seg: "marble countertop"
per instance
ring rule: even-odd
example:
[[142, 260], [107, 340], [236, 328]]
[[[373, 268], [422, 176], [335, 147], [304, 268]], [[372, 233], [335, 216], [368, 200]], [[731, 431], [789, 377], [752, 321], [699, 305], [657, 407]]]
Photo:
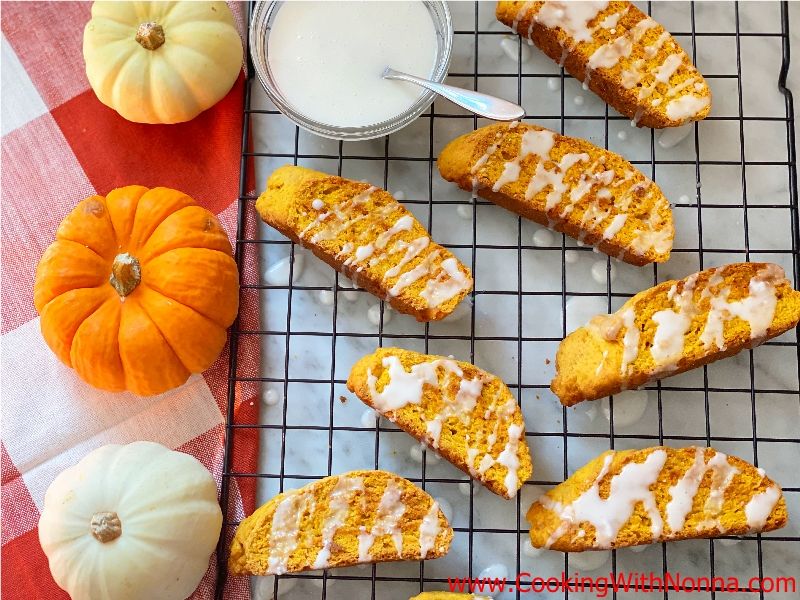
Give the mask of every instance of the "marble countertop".
[[[292, 293], [288, 294], [287, 244], [265, 244], [262, 249], [263, 283], [279, 287], [263, 291], [263, 329], [286, 333], [288, 301], [291, 296], [290, 332], [314, 332], [318, 335], [263, 335], [262, 376], [273, 379], [263, 387], [262, 422], [287, 426], [283, 453], [280, 430], [265, 430], [262, 440], [261, 473], [318, 476], [377, 466], [413, 478], [449, 479], [450, 483], [426, 482], [425, 488], [442, 503], [454, 527], [474, 530], [457, 531], [450, 554], [433, 562], [377, 565], [377, 577], [409, 577], [410, 581], [378, 582], [376, 598], [405, 600], [419, 591], [419, 578], [477, 575], [485, 568], [525, 571], [546, 577], [562, 573], [607, 574], [612, 565], [610, 552], [570, 555], [527, 549], [526, 509], [539, 493], [611, 446], [622, 448], [656, 446], [660, 432], [670, 446], [705, 445], [707, 434], [716, 449], [756, 462], [784, 487], [800, 488], [800, 472], [789, 458], [798, 446], [762, 438], [796, 438], [800, 427], [800, 393], [795, 330], [758, 349], [661, 382], [668, 388], [625, 392], [613, 400], [614, 426], [610, 427], [608, 399], [564, 410], [547, 387], [554, 373], [553, 359], [560, 338], [595, 314], [614, 310], [630, 295], [666, 279], [683, 277], [699, 269], [746, 259], [746, 240], [750, 259], [776, 262], [793, 273], [787, 166], [747, 164], [743, 177], [741, 138], [747, 163], [787, 161], [785, 122], [771, 120], [711, 120], [687, 127], [687, 136], [670, 147], [662, 147], [660, 132], [633, 128], [623, 120], [589, 120], [581, 117], [605, 114], [605, 104], [573, 80], [564, 80], [565, 133], [586, 138], [642, 164], [675, 206], [675, 252], [668, 264], [640, 268], [617, 262], [481, 200], [474, 209], [469, 195], [429, 173], [429, 161], [450, 139], [473, 128], [473, 119], [420, 119], [389, 138], [388, 157], [410, 157], [419, 160], [341, 160], [342, 176], [386, 185], [426, 225], [439, 243], [461, 245], [453, 250], [465, 264], [474, 264], [475, 286], [479, 293], [450, 319], [426, 326], [381, 307], [376, 297], [355, 289], [312, 255], [297, 247]], [[341, 384], [354, 361], [381, 343], [467, 359], [503, 378], [521, 402], [534, 464], [533, 478], [514, 501], [506, 501], [466, 481], [461, 472], [429, 452], [424, 460], [417, 441], [382, 420], [378, 438], [373, 414]], [[769, 539], [800, 534], [800, 518], [795, 517], [785, 529], [751, 540], [690, 541], [616, 551], [617, 571], [680, 571], [683, 575], [756, 576], [761, 552], [765, 576], [796, 575], [800, 544]], [[781, 61], [780, 37], [741, 36], [742, 110], [746, 117], [785, 117], [784, 99], [776, 87]], [[301, 165], [335, 173], [339, 163], [339, 143], [299, 131], [281, 115], [256, 115], [253, 120], [254, 147], [259, 152], [292, 154], [297, 143]], [[697, 36], [696, 64], [711, 80], [714, 116], [739, 117], [736, 36]], [[543, 75], [522, 80], [521, 102], [538, 124], [559, 129], [562, 97], [558, 67], [534, 48], [525, 48], [522, 73]], [[517, 63], [516, 37], [482, 34], [477, 41], [480, 89], [515, 99], [517, 90]], [[738, 8], [741, 32], [781, 32], [778, 3], [744, 3]], [[733, 3], [696, 3], [695, 30], [705, 33], [737, 31]], [[327, 598], [370, 598], [371, 567], [331, 571], [330, 575], [366, 578], [362, 580], [328, 580]], [[674, 33], [692, 30], [688, 2], [653, 3], [652, 15]], [[457, 35], [450, 72], [472, 72], [474, 35]], [[318, 579], [281, 580], [281, 598], [322, 597]], [[386, 141], [344, 143], [343, 155], [385, 157]], [[473, 3], [451, 3], [456, 30], [474, 29]], [[256, 183], [260, 189], [271, 171], [292, 158], [257, 157]], [[484, 31], [504, 31], [493, 17], [494, 3], [479, 4], [479, 28]], [[272, 578], [256, 578], [255, 598], [272, 597]], [[263, 501], [278, 492], [278, 479], [263, 479], [259, 494]], [[253, 107], [272, 108], [258, 82], [253, 83]], [[800, 492], [786, 492], [789, 512], [800, 516]], [[436, 113], [463, 114], [459, 109], [437, 100]], [[264, 225], [259, 234], [269, 241], [284, 238]], [[473, 242], [510, 248], [472, 250]], [[286, 477], [284, 490], [308, 482]], [[472, 79], [451, 77], [453, 84], [471, 86]], [[332, 339], [334, 293], [336, 297], [336, 337]], [[445, 589], [446, 584], [426, 583], [425, 590]], [[678, 39], [689, 50], [692, 38]], [[513, 46], [513, 61], [502, 45]], [[651, 171], [651, 152], [659, 163]]]

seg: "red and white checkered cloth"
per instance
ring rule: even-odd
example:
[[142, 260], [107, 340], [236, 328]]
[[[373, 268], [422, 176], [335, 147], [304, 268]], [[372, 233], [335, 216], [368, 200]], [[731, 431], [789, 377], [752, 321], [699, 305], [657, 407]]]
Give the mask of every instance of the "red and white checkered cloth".
[[[111, 394], [90, 388], [56, 358], [42, 338], [33, 300], [34, 268], [63, 217], [83, 198], [129, 184], [172, 187], [186, 192], [217, 215], [232, 239], [236, 229], [244, 80], [243, 76], [225, 99], [187, 124], [160, 126], [130, 123], [99, 102], [85, 77], [81, 38], [92, 7], [89, 2], [2, 2], [2, 16], [2, 482], [2, 597], [8, 600], [61, 599], [69, 596], [54, 583], [38, 540], [37, 525], [45, 491], [55, 475], [101, 444], [151, 440], [196, 456], [220, 482], [223, 457], [224, 418], [227, 411], [228, 350], [205, 374], [193, 376], [186, 385], [158, 397], [142, 398], [127, 393]], [[255, 429], [239, 429], [234, 440], [234, 471], [251, 473], [256, 467], [257, 438]], [[254, 509], [254, 478], [232, 481], [229, 516], [238, 518]], [[257, 423], [257, 388], [244, 386], [237, 389], [236, 423]], [[240, 375], [255, 375], [259, 359], [256, 336], [244, 336], [240, 344]], [[242, 327], [257, 330], [259, 316], [256, 293], [242, 297]], [[234, 577], [228, 584], [225, 598], [249, 598], [247, 579]], [[215, 567], [214, 560], [193, 598], [213, 598]], [[257, 260], [247, 260], [243, 281], [257, 281]], [[242, 27], [242, 4], [230, 4]]]

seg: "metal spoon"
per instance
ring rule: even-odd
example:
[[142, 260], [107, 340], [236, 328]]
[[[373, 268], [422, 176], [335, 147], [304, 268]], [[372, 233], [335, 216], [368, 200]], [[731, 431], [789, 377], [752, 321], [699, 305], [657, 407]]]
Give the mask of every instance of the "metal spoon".
[[418, 77], [386, 67], [381, 76], [385, 79], [402, 80], [416, 84], [436, 93], [457, 105], [476, 114], [493, 120], [506, 121], [520, 120], [525, 114], [524, 108], [511, 102], [489, 95], [432, 81]]

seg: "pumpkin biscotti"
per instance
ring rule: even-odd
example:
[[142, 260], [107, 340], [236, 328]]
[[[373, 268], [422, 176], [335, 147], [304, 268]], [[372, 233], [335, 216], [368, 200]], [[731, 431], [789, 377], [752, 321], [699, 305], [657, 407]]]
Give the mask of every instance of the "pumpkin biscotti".
[[567, 552], [608, 549], [695, 538], [709, 538], [769, 531], [784, 527], [788, 520], [786, 504], [780, 487], [765, 475], [764, 471], [737, 457], [728, 456], [711, 448], [688, 447], [679, 449], [655, 447], [651, 448], [605, 452], [534, 502], [527, 513], [532, 546]]
[[414, 437], [428, 445], [457, 467], [477, 480], [494, 493], [509, 499], [514, 497], [532, 472], [530, 452], [526, 442], [524, 422], [518, 403], [504, 383], [498, 378], [468, 363], [439, 356], [427, 355], [397, 348], [382, 348], [358, 361], [352, 368], [347, 385], [361, 400]]
[[679, 281], [668, 281], [633, 296], [615, 314], [598, 316], [566, 337], [559, 346], [556, 359], [556, 375], [551, 384], [551, 389], [567, 407], [585, 400], [593, 400], [701, 366], [750, 348], [795, 327], [800, 321], [800, 292], [794, 290], [779, 266], [769, 263], [736, 263], [699, 272]]
[[452, 541], [453, 531], [438, 505], [431, 496], [407, 480], [389, 472], [363, 470], [327, 477], [298, 489], [279, 494], [241, 522], [232, 541], [228, 564], [230, 572], [237, 575], [275, 575], [377, 562], [434, 559], [446, 554]]
[[256, 207], [263, 220], [294, 241], [307, 247], [318, 257], [353, 280], [359, 286], [387, 301], [399, 312], [412, 315], [419, 321], [439, 320], [450, 314], [472, 287], [471, 273], [451, 252], [432, 241], [424, 227], [397, 201], [386, 191], [367, 184], [296, 166], [285, 166], [276, 170], [269, 178], [266, 191], [259, 197]]
[[487, 126], [453, 140], [443, 150], [438, 158], [438, 168], [443, 178], [524, 217], [597, 247], [600, 251], [635, 265], [666, 261], [669, 257], [674, 235], [673, 219], [669, 203], [658, 187], [619, 155], [600, 148], [585, 140], [564, 136], [537, 126], [514, 122]]
[[502, 1], [497, 4], [496, 15], [499, 20], [530, 41], [606, 102], [637, 125], [655, 128], [673, 127], [705, 118], [711, 110], [711, 91], [687, 54], [663, 27], [628, 1], [595, 1], [575, 2], [553, 1]]

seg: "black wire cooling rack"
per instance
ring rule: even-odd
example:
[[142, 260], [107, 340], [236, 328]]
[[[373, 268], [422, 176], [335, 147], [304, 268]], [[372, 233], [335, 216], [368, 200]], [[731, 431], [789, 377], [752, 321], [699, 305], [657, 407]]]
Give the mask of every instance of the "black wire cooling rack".
[[[335, 415], [340, 399], [350, 361], [347, 346], [403, 345], [437, 353], [455, 343], [462, 359], [474, 361], [477, 344], [493, 344], [514, 356], [512, 371], [503, 375], [528, 417], [527, 439], [534, 457], [534, 479], [525, 486], [554, 486], [582, 463], [570, 455], [570, 444], [596, 443], [597, 450], [680, 442], [729, 448], [758, 465], [766, 447], [790, 463], [781, 482], [793, 520], [800, 519], [800, 482], [792, 465], [800, 458], [800, 434], [794, 426], [778, 434], [768, 424], [783, 420], [797, 422], [800, 398], [800, 350], [796, 330], [745, 354], [734, 382], [710, 378], [708, 366], [688, 378], [670, 378], [646, 387], [655, 399], [654, 427], [648, 432], [625, 433], [625, 427], [615, 427], [613, 398], [609, 401], [607, 429], [570, 425], [579, 419], [565, 408], [550, 409], [555, 427], [529, 427], [538, 417], [529, 413], [547, 392], [548, 380], [526, 383], [531, 344], [544, 343], [554, 350], [567, 328], [567, 299], [582, 296], [601, 296], [612, 311], [637, 290], [612, 284], [612, 261], [607, 259], [605, 292], [581, 291], [569, 277], [567, 255], [575, 245], [561, 234], [547, 247], [530, 245], [526, 223], [516, 216], [504, 244], [482, 242], [480, 213], [487, 204], [459, 192], [444, 193], [435, 168], [438, 125], [452, 120], [476, 129], [480, 121], [439, 101], [419, 119], [412, 148], [390, 135], [363, 153], [360, 145], [333, 142], [307, 146], [307, 135], [273, 109], [255, 106], [252, 64], [245, 95], [236, 258], [243, 276], [246, 263], [277, 247], [292, 257], [286, 286], [243, 279], [242, 294], [260, 294], [262, 306], [273, 312], [269, 328], [244, 330], [237, 319], [232, 328], [227, 424], [221, 505], [230, 507], [231, 481], [256, 478], [272, 494], [335, 473], [344, 435], [374, 445], [374, 459], [359, 468], [385, 468], [385, 453], [395, 442], [397, 429], [382, 420], [372, 426], [338, 423]], [[722, 103], [731, 108], [692, 126], [689, 156], [663, 158], [657, 148], [658, 133], [649, 130], [643, 156], [629, 156], [612, 136], [627, 120], [608, 109], [582, 114], [569, 104], [565, 88], [576, 83], [563, 70], [533, 67], [522, 59], [527, 51], [516, 37], [517, 69], [488, 73], [480, 52], [487, 40], [510, 33], [492, 22], [493, 3], [460, 4], [454, 44], [468, 47], [470, 60], [451, 65], [450, 80], [461, 85], [513, 95], [528, 108], [527, 120], [569, 133], [581, 124], [594, 128], [594, 142], [622, 153], [659, 184], [678, 176], [697, 183], [672, 206], [684, 216], [682, 227], [697, 228], [695, 241], [675, 248], [672, 255], [692, 257], [697, 268], [749, 259], [782, 262], [797, 287], [800, 276], [798, 205], [793, 100], [786, 83], [790, 59], [788, 3], [761, 3], [768, 29], [752, 30], [739, 4], [715, 3], [720, 19], [698, 21], [699, 5], [681, 2], [687, 27], [672, 26], [673, 33], [697, 62], [698, 47], [716, 47], [729, 69], [701, 68], [715, 93], [715, 107]], [[383, 175], [370, 181], [387, 189], [398, 165], [408, 165], [427, 179], [427, 188], [408, 195], [405, 204], [431, 227], [438, 240], [446, 231], [432, 223], [435, 209], [460, 207], [471, 214], [471, 238], [448, 244], [476, 275], [468, 326], [454, 333], [427, 324], [407, 333], [386, 327], [387, 313], [381, 303], [377, 327], [360, 332], [341, 326], [342, 294], [353, 293], [345, 278], [331, 274], [333, 286], [292, 284], [296, 247], [276, 234], [256, 233], [252, 181], [259, 162], [328, 165], [322, 169], [341, 174], [349, 163], [363, 161]], [[285, 598], [404, 598], [424, 590], [447, 590], [447, 577], [424, 563], [284, 576], [270, 582], [269, 592]], [[511, 540], [510, 577], [531, 563], [521, 555], [526, 533], [524, 491], [500, 509], [514, 514], [514, 527], [486, 527], [478, 511], [477, 488], [454, 471], [433, 470], [424, 456], [416, 473], [402, 473], [422, 487], [469, 486], [462, 511], [453, 519], [456, 537], [466, 548], [465, 563], [446, 576], [477, 576], [496, 540]], [[774, 534], [744, 536], [736, 545], [737, 573], [771, 576], [779, 556], [795, 571], [800, 557], [800, 527], [794, 524]], [[656, 545], [647, 562], [649, 570], [661, 574], [683, 568], [696, 577], [724, 575], [715, 563], [715, 551], [730, 553], [724, 539]], [[271, 409], [274, 418], [255, 426], [235, 422], [234, 402], [236, 385], [245, 382], [274, 387], [284, 399]], [[759, 51], [759, 43], [776, 49], [774, 62], [766, 51], [760, 65], [783, 96], [780, 114], [763, 114], [752, 104], [751, 72], [743, 73], [743, 58]], [[257, 428], [263, 447], [279, 454], [252, 474], [233, 470], [236, 431]], [[331, 291], [330, 319], [323, 325], [292, 320], [293, 296]], [[545, 297], [560, 304], [560, 332], [544, 336], [523, 325], [523, 312]], [[327, 446], [304, 473], [286, 470], [286, 447], [310, 435], [327, 435]], [[529, 253], [548, 253], [560, 267], [560, 284], [544, 290], [526, 285]], [[292, 385], [310, 385], [317, 393], [294, 401], [315, 403], [319, 413], [330, 412], [326, 424], [291, 423], [288, 396]], [[505, 270], [516, 289], [489, 289], [475, 266], [480, 256], [502, 250]], [[477, 305], [516, 306], [505, 315], [512, 327], [502, 335], [484, 335]], [[273, 367], [254, 374], [240, 372], [241, 341], [250, 335], [264, 341], [262, 362]], [[538, 114], [526, 92], [530, 83], [556, 78], [558, 85], [556, 108]], [[701, 412], [687, 431], [664, 431], [665, 411], [676, 402], [693, 403]], [[225, 598], [227, 545], [239, 520], [228, 508], [218, 554], [219, 576], [216, 598]], [[732, 431], [719, 431], [712, 424], [718, 410], [726, 411], [725, 394], [739, 398], [746, 412]], [[299, 349], [309, 349], [330, 355], [330, 368], [302, 374], [291, 367]], [[787, 185], [776, 197], [754, 199], [753, 186], [766, 171], [777, 172]], [[715, 160], [704, 143], [705, 127], [724, 127], [729, 133], [725, 159]], [[774, 227], [776, 211], [782, 226], [791, 231], [789, 243], [752, 245], [753, 232]], [[778, 361], [796, 375], [776, 386], [756, 376], [760, 364]], [[733, 209], [742, 219], [723, 236], [731, 245], [705, 244], [704, 228], [730, 227], [722, 216]], [[773, 131], [769, 161], [748, 158], [763, 136], [763, 130]], [[631, 562], [614, 550], [604, 573], [630, 569]], [[665, 279], [665, 266], [652, 265], [641, 268], [652, 276], [642, 288]], [[566, 553], [554, 568], [569, 574], [580, 570]], [[547, 438], [561, 451], [537, 454], [537, 442]], [[722, 587], [699, 582], [706, 597], [724, 596]], [[317, 586], [289, 592], [291, 580], [312, 580]], [[658, 2], [640, 4], [658, 20]], [[267, 115], [274, 129], [257, 134]], [[719, 167], [738, 176], [713, 176]], [[653, 587], [653, 592], [667, 599], [671, 592]], [[547, 596], [579, 596], [576, 592], [562, 591]], [[268, 140], [283, 135], [283, 149]], [[518, 591], [502, 598], [531, 597]], [[763, 590], [745, 597], [765, 597]], [[281, 302], [267, 303], [271, 295]]]

